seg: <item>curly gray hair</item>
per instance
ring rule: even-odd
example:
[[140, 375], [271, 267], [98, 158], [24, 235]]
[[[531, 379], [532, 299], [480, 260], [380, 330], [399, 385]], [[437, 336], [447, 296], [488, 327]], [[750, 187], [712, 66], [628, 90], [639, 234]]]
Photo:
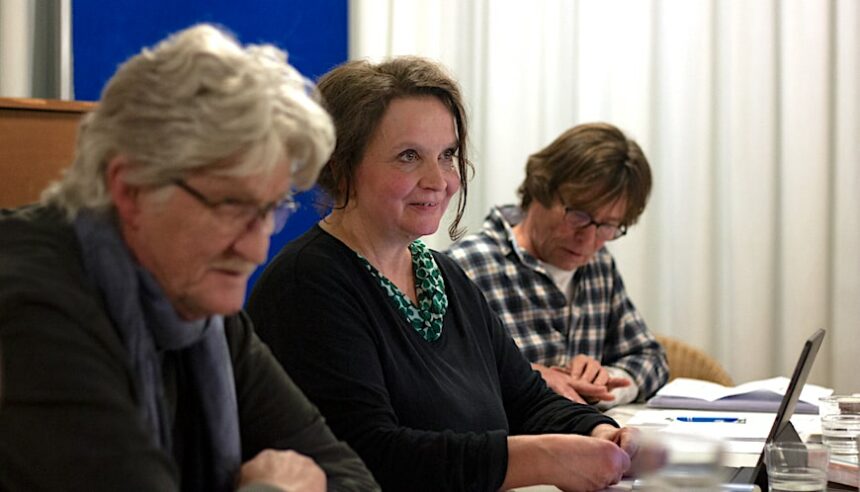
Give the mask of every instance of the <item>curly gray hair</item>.
[[108, 210], [114, 207], [106, 188], [106, 164], [115, 156], [122, 154], [135, 164], [129, 173], [129, 184], [141, 186], [161, 186], [194, 171], [205, 171], [223, 175], [245, 176], [270, 171], [286, 156], [292, 161], [294, 188], [305, 189], [313, 185], [319, 171], [331, 153], [335, 142], [334, 129], [328, 113], [321, 107], [313, 84], [287, 63], [286, 53], [271, 45], [241, 45], [231, 36], [215, 26], [202, 24], [181, 31], [126, 61], [107, 84], [97, 108], [83, 118], [78, 134], [74, 162], [61, 179], [48, 187], [42, 194], [42, 201], [58, 206], [73, 218], [80, 209]]

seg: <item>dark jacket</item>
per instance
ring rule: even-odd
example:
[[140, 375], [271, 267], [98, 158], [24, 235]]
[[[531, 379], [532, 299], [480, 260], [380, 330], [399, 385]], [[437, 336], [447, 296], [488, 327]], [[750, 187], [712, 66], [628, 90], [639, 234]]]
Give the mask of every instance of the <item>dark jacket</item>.
[[[193, 488], [186, 478], [195, 474], [183, 465], [206, 443], [194, 438], [202, 434], [184, 431], [200, 421], [193, 405], [183, 405], [189, 378], [183, 376], [181, 351], [164, 354], [165, 402], [173, 413], [175, 443], [173, 456], [158, 449], [140, 415], [128, 356], [97, 292], [90, 285], [81, 264], [80, 251], [74, 230], [57, 210], [36, 206], [0, 213], [0, 347], [2, 351], [2, 382], [0, 398], [0, 490], [133, 490], [166, 491]], [[244, 313], [224, 319], [237, 393], [243, 463], [265, 448], [291, 449], [313, 458], [326, 472], [330, 490], [375, 490], [379, 488], [361, 461], [347, 445], [336, 440], [315, 407], [303, 395], [255, 335], [248, 317]]]

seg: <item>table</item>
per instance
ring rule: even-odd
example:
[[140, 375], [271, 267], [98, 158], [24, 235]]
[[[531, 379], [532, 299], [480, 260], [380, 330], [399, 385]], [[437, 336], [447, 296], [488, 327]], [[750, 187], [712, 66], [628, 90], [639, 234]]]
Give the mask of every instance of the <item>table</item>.
[[[752, 446], [746, 445], [738, 445], [733, 448], [731, 442], [728, 443], [729, 451], [726, 456], [725, 465], [730, 467], [755, 466], [763, 445], [764, 437], [762, 437], [761, 444], [752, 443]], [[639, 420], [643, 412], [654, 412], [654, 410], [648, 409], [642, 404], [624, 405], [610, 409], [605, 413], [623, 425]], [[820, 428], [812, 424], [818, 419], [814, 416], [795, 415], [792, 420], [800, 435], [805, 438], [820, 432]], [[557, 492], [559, 488], [544, 485], [515, 489], [519, 492]], [[615, 486], [608, 488], [604, 492], [632, 491], [632, 480], [625, 480]], [[759, 423], [763, 419], [768, 419], [772, 422], [775, 414], [749, 413], [736, 413], [740, 416], [758, 419]], [[828, 491], [845, 491], [858, 490], [857, 488], [830, 482], [828, 486]], [[696, 414], [709, 415], [725, 415], [727, 412], [717, 412], [695, 411]], [[688, 414], [694, 412], [675, 410], [661, 410], [669, 415], [673, 412]], [[741, 448], [747, 447], [746, 452]]]

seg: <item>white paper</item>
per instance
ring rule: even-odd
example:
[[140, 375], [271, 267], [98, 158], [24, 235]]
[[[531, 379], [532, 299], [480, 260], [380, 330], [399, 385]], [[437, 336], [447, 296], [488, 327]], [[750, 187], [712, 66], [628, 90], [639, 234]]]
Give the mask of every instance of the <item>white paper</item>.
[[[726, 387], [713, 382], [684, 378], [678, 378], [663, 386], [655, 395], [660, 396], [694, 398], [709, 401], [715, 401], [728, 396], [746, 394], [755, 391], [768, 391], [780, 395], [784, 395], [791, 379], [784, 377], [776, 377], [768, 379], [749, 382], [733, 387]], [[806, 383], [798, 400], [817, 405], [820, 398], [832, 394], [832, 389]]]
[[[701, 435], [726, 440], [755, 441], [762, 443], [770, 432], [775, 417], [774, 413], [740, 412], [721, 412], [686, 410], [670, 410], [646, 409], [638, 412], [627, 421], [626, 425], [633, 427], [653, 429], [660, 432]], [[820, 421], [817, 415], [796, 415], [792, 416], [791, 421], [797, 432], [802, 435], [808, 435], [820, 432]], [[675, 420], [679, 417], [726, 417], [743, 419], [743, 423], [709, 422], [682, 422]]]

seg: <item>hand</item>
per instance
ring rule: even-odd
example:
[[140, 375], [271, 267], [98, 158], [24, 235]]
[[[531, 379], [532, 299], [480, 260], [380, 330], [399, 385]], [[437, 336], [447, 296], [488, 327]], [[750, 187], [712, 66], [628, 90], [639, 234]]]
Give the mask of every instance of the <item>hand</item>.
[[514, 436], [508, 438], [509, 450], [508, 472], [502, 489], [541, 484], [551, 484], [563, 490], [576, 491], [589, 491], [600, 490], [618, 482], [630, 466], [630, 459], [622, 449], [610, 441], [585, 436], [550, 434], [535, 436]]
[[639, 449], [639, 445], [641, 438], [640, 433], [637, 429], [626, 427], [618, 428], [608, 424], [598, 424], [591, 432], [591, 436], [597, 438], [613, 442], [619, 447], [632, 459], [636, 456]]
[[615, 396], [610, 393], [615, 388], [628, 386], [631, 382], [627, 379], [610, 377], [608, 371], [602, 366], [598, 360], [588, 355], [577, 354], [564, 370], [569, 373], [570, 379], [569, 384], [579, 396], [590, 402], [615, 400]]
[[570, 375], [565, 371], [559, 368], [552, 368], [536, 363], [531, 366], [540, 373], [542, 378], [549, 388], [558, 394], [568, 399], [578, 403], [587, 404], [584, 398], [580, 396], [576, 390], [571, 384]]
[[322, 469], [310, 458], [291, 450], [278, 450], [266, 449], [250, 460], [242, 465], [240, 473], [239, 487], [253, 483], [264, 483], [288, 490], [294, 490], [324, 492], [326, 488], [326, 476]]
[[[613, 378], [608, 376], [608, 372], [593, 358], [583, 355], [577, 355], [568, 367], [549, 367], [536, 363], [532, 363], [532, 368], [540, 373], [548, 387], [558, 394], [573, 401], [584, 404], [603, 400], [610, 401], [616, 398], [610, 392], [616, 388], [630, 385], [630, 381], [624, 378]], [[602, 384], [597, 384], [582, 377], [584, 372], [605, 382]], [[573, 377], [569, 371], [576, 363], [577, 377]], [[598, 369], [596, 374], [594, 370], [595, 364]], [[599, 376], [602, 371], [603, 376]]]

